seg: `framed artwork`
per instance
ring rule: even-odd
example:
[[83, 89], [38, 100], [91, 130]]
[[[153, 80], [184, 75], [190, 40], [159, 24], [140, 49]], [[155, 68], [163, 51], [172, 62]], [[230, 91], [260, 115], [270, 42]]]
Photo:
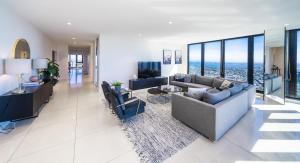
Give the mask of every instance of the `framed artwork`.
[[170, 50], [163, 50], [163, 64], [171, 64], [172, 62], [172, 51]]
[[182, 50], [175, 50], [175, 64], [182, 64]]

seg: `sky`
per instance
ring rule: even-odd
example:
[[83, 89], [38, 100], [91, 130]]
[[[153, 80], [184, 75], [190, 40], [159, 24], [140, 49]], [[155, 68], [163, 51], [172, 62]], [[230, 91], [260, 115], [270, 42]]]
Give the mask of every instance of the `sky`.
[[240, 38], [242, 39], [226, 40], [225, 43], [225, 63], [229, 62], [232, 63], [247, 63], [248, 59], [248, 38]]
[[190, 61], [201, 61], [201, 51], [202, 47], [201, 49], [201, 44], [192, 44], [194, 45], [190, 45], [189, 48], [189, 57]]
[[221, 42], [219, 41], [215, 42], [213, 42], [207, 43], [205, 45], [205, 61], [210, 62], [220, 62], [221, 57], [220, 56], [221, 46]]
[[[248, 46], [247, 41], [248, 43], [248, 38], [239, 38], [241, 39], [226, 40], [225, 43], [225, 62], [239, 63], [242, 62], [246, 63], [248, 59]], [[221, 46], [219, 41], [215, 41], [217, 42], [205, 43], [205, 61], [214, 62], [220, 62], [220, 46]], [[263, 63], [264, 43], [264, 37], [262, 36], [257, 36], [259, 37], [255, 37], [254, 48], [254, 62], [257, 63]], [[189, 48], [190, 55], [190, 57], [189, 55], [191, 61], [201, 61], [201, 44], [193, 44], [195, 45], [190, 45], [190, 50]]]

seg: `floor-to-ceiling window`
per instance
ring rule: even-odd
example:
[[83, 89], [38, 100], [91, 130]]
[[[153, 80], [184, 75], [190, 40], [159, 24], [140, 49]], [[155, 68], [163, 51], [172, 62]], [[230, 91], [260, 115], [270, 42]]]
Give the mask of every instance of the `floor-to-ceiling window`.
[[258, 91], [264, 91], [263, 87], [264, 79], [263, 80], [264, 74], [264, 36], [262, 35], [260, 36], [255, 36], [254, 39], [253, 60], [254, 58], [253, 67], [253, 83], [256, 87]]
[[233, 39], [227, 40], [225, 42], [225, 77], [226, 79], [240, 81], [247, 82], [248, 77], [247, 76], [248, 70], [247, 65], [248, 67], [248, 38], [241, 38], [237, 39]]
[[188, 69], [190, 74], [194, 74], [201, 75], [201, 54], [202, 44], [190, 44], [189, 46], [188, 44], [189, 56], [189, 61], [188, 65], [189, 65]]
[[221, 41], [217, 41], [215, 42], [209, 42], [204, 44], [204, 75], [207, 76], [212, 77], [216, 77], [220, 76], [220, 72], [221, 56]]
[[[206, 42], [201, 42], [192, 44], [188, 44], [188, 70], [190, 74], [195, 74], [202, 75], [210, 77], [222, 77], [229, 80], [233, 80], [237, 81], [246, 82], [253, 84], [257, 87], [258, 92], [262, 93], [264, 90], [264, 37], [263, 33], [258, 35], [252, 35], [234, 38], [218, 40]], [[299, 89], [300, 87], [300, 81], [299, 83]]]
[[300, 97], [300, 31], [298, 31], [297, 34], [297, 97]]

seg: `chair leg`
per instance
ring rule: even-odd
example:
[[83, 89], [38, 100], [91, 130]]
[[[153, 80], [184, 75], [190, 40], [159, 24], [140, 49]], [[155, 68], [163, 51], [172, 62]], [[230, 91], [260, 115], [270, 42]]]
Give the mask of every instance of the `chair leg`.
[[7, 134], [16, 128], [16, 123], [14, 122], [7, 122], [6, 125], [0, 125], [0, 133]]

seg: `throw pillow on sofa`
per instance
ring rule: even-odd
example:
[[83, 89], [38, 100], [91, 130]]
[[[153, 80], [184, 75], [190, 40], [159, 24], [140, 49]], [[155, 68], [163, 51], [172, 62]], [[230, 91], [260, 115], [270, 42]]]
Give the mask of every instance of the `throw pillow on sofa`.
[[206, 92], [203, 97], [203, 101], [210, 104], [214, 105], [224, 100], [229, 97], [230, 97], [230, 91], [228, 90], [224, 90], [220, 91], [220, 90], [213, 88], [215, 89], [211, 89]]
[[214, 78], [213, 80], [212, 87], [215, 88], [220, 88], [224, 80], [225, 79], [219, 78]]
[[232, 86], [234, 87], [229, 88], [229, 90], [231, 94], [231, 96], [235, 95], [242, 91], [243, 89], [243, 85], [241, 84], [236, 83]]
[[207, 90], [207, 88], [188, 88], [188, 92], [185, 93], [185, 96], [193, 98], [198, 100], [202, 100], [203, 97]]
[[220, 87], [218, 88], [222, 90], [227, 89], [232, 85], [232, 82], [228, 81], [229, 80], [224, 80]]
[[197, 74], [196, 79], [196, 83], [198, 84], [207, 85], [205, 86], [210, 86], [211, 87], [212, 86], [213, 78], [202, 76], [198, 76]]
[[184, 78], [178, 78], [176, 79], [175, 77], [175, 81], [182, 82], [184, 82]]
[[184, 79], [185, 75], [183, 74], [175, 74], [174, 77], [175, 81], [182, 82], [184, 82]]
[[188, 74], [184, 76], [184, 82], [191, 83], [192, 81], [192, 76]]

